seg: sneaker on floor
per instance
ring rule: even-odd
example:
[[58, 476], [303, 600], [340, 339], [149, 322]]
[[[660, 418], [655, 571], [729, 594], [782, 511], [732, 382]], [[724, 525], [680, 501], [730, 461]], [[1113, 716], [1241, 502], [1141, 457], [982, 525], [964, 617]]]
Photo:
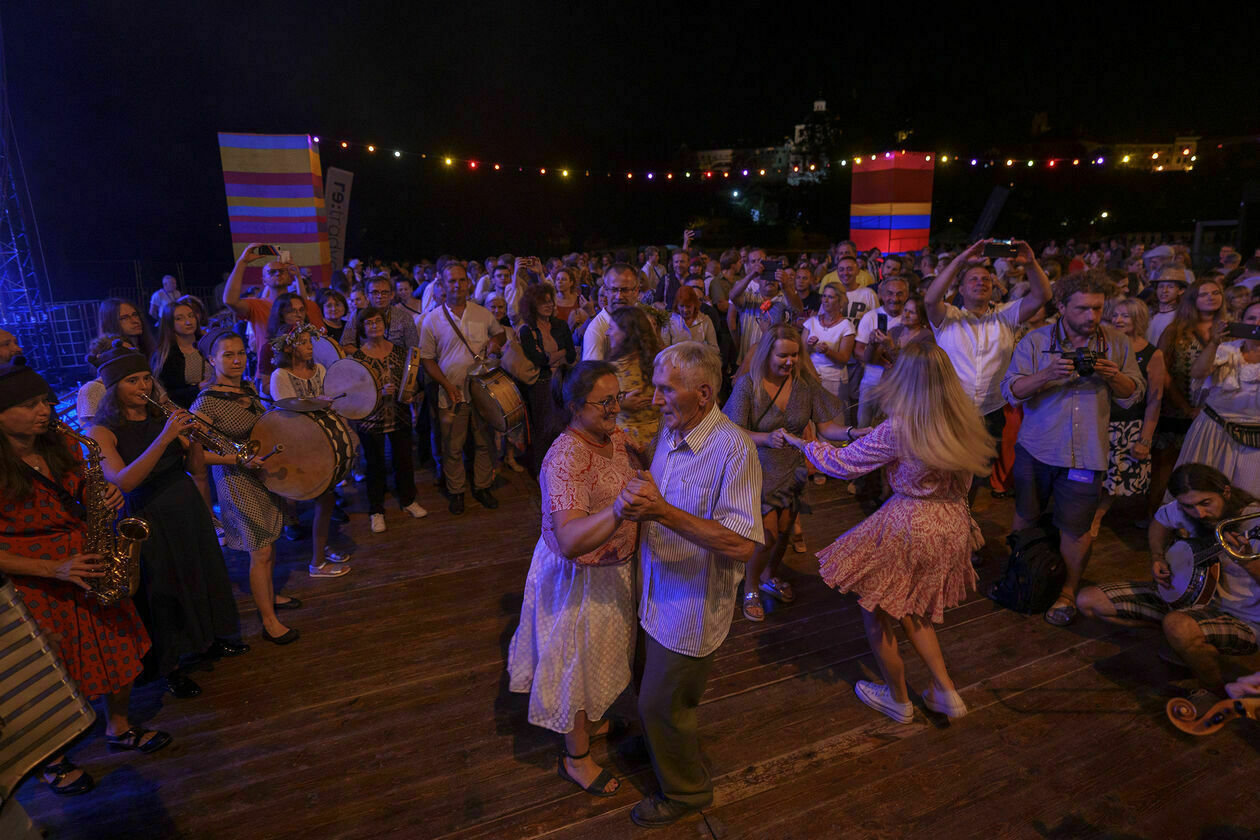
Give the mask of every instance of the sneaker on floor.
[[373, 533], [381, 533], [385, 531], [386, 527], [384, 515], [379, 513], [370, 515], [370, 528]]
[[926, 706], [933, 711], [945, 715], [951, 719], [960, 718], [967, 714], [967, 709], [964, 702], [956, 690], [951, 692], [938, 694], [930, 687], [921, 693]]
[[350, 565], [340, 564], [334, 564], [330, 562], [326, 562], [318, 566], [312, 564], [307, 566], [310, 577], [325, 577], [332, 578], [341, 576], [349, 573], [351, 569]]
[[909, 701], [902, 703], [895, 701], [888, 686], [860, 679], [855, 686], [855, 693], [860, 701], [869, 707], [884, 714], [898, 723], [907, 724], [911, 723], [913, 719], [913, 706]]
[[427, 510], [418, 504], [419, 503], [414, 501], [402, 509], [414, 518], [423, 518], [427, 516], [428, 512]]

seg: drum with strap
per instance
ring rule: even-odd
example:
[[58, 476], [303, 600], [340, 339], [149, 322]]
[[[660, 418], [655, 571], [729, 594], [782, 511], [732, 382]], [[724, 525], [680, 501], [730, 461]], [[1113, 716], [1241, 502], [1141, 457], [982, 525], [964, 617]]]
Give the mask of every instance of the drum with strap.
[[513, 379], [502, 369], [485, 369], [480, 372], [469, 374], [468, 378], [471, 400], [476, 411], [497, 432], [504, 433], [514, 430], [526, 421], [526, 407], [521, 397], [520, 392]]
[[[359, 444], [357, 436], [343, 417], [332, 411], [313, 411], [299, 412], [273, 408], [263, 414], [254, 426], [250, 436], [262, 452], [274, 452], [264, 463], [261, 472], [262, 481], [268, 489], [282, 497], [295, 500], [317, 499], [349, 475]], [[276, 451], [279, 443], [284, 447]]]
[[332, 407], [336, 412], [349, 419], [359, 420], [368, 417], [379, 405], [381, 384], [372, 370], [358, 360], [351, 358], [344, 358], [336, 361], [328, 367], [325, 375], [323, 388], [325, 394], [332, 399]]
[[340, 345], [326, 335], [313, 335], [312, 340], [313, 356], [315, 362], [322, 365], [327, 369], [338, 360], [345, 358], [345, 352]]

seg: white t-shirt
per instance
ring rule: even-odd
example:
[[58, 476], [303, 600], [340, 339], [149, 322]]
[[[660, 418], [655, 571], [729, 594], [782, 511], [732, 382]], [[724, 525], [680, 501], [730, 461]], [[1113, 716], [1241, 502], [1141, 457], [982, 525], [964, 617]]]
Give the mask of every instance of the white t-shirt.
[[1176, 314], [1175, 310], [1167, 312], [1157, 312], [1152, 314], [1146, 335], [1147, 341], [1158, 347], [1159, 341], [1163, 332], [1172, 322]]
[[861, 287], [851, 291], [846, 291], [848, 307], [845, 313], [846, 318], [856, 325], [866, 313], [880, 307], [880, 302], [876, 293], [871, 287]]
[[[1223, 551], [1220, 557], [1221, 572], [1212, 605], [1252, 626], [1260, 639], [1260, 584], [1238, 563]], [[1187, 516], [1177, 502], [1173, 501], [1161, 506], [1154, 518], [1167, 528], [1186, 532], [1192, 535], [1202, 535], [1207, 533], [1207, 528]], [[1260, 540], [1251, 540], [1252, 551], [1260, 551]], [[1260, 513], [1260, 506], [1252, 505], [1245, 512]]]
[[939, 326], [933, 326], [936, 341], [949, 357], [967, 394], [972, 398], [983, 415], [1002, 408], [1005, 403], [1001, 390], [1001, 383], [1012, 358], [1015, 342], [1015, 332], [1018, 327], [1021, 301], [1015, 300], [989, 309], [984, 315], [977, 315], [949, 304], [945, 304], [945, 314]]
[[[880, 306], [874, 310], [866, 312], [862, 317], [856, 330], [856, 343], [869, 344], [871, 333], [878, 328], [878, 320], [880, 315], [888, 316], [885, 332], [901, 325], [901, 317], [888, 315], [884, 307]], [[878, 383], [884, 370], [883, 366], [873, 363], [864, 363], [863, 368], [863, 374], [860, 387], [863, 394], [871, 387]]]
[[[834, 324], [829, 327], [823, 326], [817, 314], [805, 321], [804, 328], [811, 337], [834, 347], [847, 337], [855, 334], [855, 330], [851, 322], [846, 318], [841, 318]], [[848, 381], [847, 365], [838, 365], [822, 352], [811, 351], [810, 358], [818, 372], [820, 379], [825, 383], [843, 383]]]
[[606, 335], [611, 321], [611, 317], [606, 309], [601, 309], [594, 317], [586, 327], [582, 341], [582, 360], [605, 360], [609, 354], [609, 350]]

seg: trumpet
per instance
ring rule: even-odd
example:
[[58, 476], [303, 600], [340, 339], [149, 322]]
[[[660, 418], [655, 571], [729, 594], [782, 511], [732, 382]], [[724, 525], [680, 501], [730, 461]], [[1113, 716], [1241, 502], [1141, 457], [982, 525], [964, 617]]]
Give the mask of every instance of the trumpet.
[[1250, 541], [1260, 539], [1260, 524], [1244, 532], [1243, 547], [1239, 548], [1233, 545], [1227, 536], [1226, 531], [1228, 527], [1245, 521], [1256, 520], [1260, 521], [1260, 513], [1252, 513], [1225, 519], [1218, 523], [1215, 528], [1215, 538], [1225, 552], [1236, 560], [1244, 562], [1260, 559], [1260, 552], [1251, 551]]
[[[191, 441], [201, 444], [207, 451], [226, 457], [234, 457], [238, 465], [242, 465], [258, 454], [259, 445], [255, 440], [243, 443], [230, 438], [212, 427], [200, 418], [197, 418], [197, 423], [190, 428], [188, 433]], [[160, 410], [165, 418], [169, 418], [173, 412], [166, 404], [159, 402], [146, 393], [145, 399]]]

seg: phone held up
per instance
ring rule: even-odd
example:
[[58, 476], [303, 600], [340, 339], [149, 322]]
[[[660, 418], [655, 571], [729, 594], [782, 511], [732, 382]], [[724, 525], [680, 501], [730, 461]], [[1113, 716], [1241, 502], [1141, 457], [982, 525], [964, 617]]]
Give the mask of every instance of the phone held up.
[[255, 249], [256, 255], [260, 257], [267, 256], [279, 256], [281, 252], [274, 245], [267, 245], [258, 245]]
[[762, 264], [762, 277], [773, 278], [779, 270], [783, 269], [783, 262], [780, 260], [764, 260]]
[[888, 327], [888, 317], [887, 313], [877, 313], [877, 327], [880, 332], [887, 333]]
[[1254, 325], [1238, 322], [1228, 323], [1226, 330], [1226, 334], [1233, 338], [1256, 341], [1260, 341], [1260, 325]]
[[1018, 250], [1012, 239], [995, 239], [990, 242], [985, 244], [982, 255], [987, 258], [1004, 258], [1008, 259], [1013, 258], [1017, 255]]

